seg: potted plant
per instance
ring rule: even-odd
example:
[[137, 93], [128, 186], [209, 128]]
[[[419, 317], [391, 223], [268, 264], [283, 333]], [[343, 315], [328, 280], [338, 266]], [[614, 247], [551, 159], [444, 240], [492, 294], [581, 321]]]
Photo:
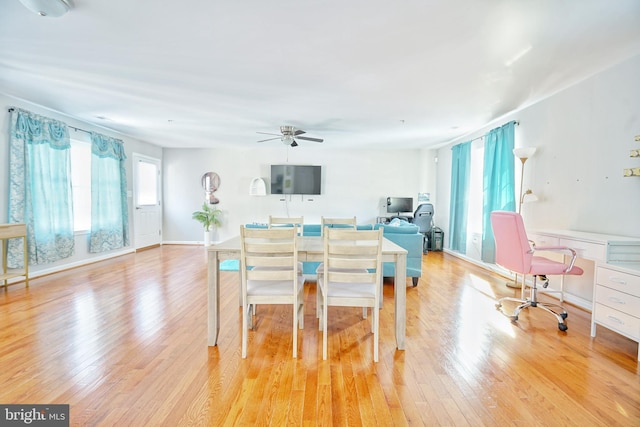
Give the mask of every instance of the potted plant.
[[220, 217], [222, 213], [222, 211], [205, 202], [202, 207], [202, 210], [196, 211], [192, 213], [192, 218], [196, 220], [202, 224], [204, 228], [204, 245], [207, 246], [211, 244], [211, 233], [215, 227], [221, 225]]

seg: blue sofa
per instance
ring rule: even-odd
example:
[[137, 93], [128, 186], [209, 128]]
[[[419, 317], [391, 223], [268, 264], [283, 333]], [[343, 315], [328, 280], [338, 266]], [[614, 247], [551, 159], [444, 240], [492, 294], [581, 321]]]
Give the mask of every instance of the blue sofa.
[[[423, 242], [424, 237], [419, 231], [419, 226], [407, 222], [403, 220], [395, 219], [388, 224], [375, 224], [374, 229], [383, 228], [384, 237], [402, 247], [408, 251], [406, 273], [407, 277], [412, 277], [413, 287], [417, 286], [422, 270]], [[383, 265], [383, 277], [395, 277], [395, 263], [388, 262]]]
[[[394, 220], [388, 224], [377, 224], [373, 226], [369, 224], [357, 225], [358, 230], [368, 230], [382, 228], [385, 237], [407, 250], [407, 261], [406, 276], [412, 278], [413, 286], [417, 286], [418, 280], [421, 275], [423, 248], [423, 235], [419, 233], [419, 227], [402, 220]], [[304, 224], [304, 236], [321, 236], [321, 224]], [[308, 275], [315, 275], [318, 266], [321, 262], [303, 262], [303, 274]], [[395, 277], [395, 263], [385, 262], [383, 268], [383, 277]], [[247, 224], [247, 227], [257, 227], [266, 228], [268, 224]], [[337, 225], [334, 227], [341, 227]]]

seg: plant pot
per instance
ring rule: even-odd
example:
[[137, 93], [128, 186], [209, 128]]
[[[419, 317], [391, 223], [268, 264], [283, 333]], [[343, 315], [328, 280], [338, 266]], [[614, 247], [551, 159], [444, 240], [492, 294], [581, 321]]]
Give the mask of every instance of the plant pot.
[[204, 233], [204, 246], [210, 246], [212, 243], [212, 231], [208, 230], [205, 230]]

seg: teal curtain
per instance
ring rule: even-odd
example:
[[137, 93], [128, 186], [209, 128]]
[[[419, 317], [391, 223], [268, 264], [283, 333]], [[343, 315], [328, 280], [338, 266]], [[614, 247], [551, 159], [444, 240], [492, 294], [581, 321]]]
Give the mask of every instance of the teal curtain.
[[452, 146], [451, 198], [450, 202], [449, 243], [449, 248], [464, 254], [466, 253], [467, 227], [468, 201], [469, 179], [471, 148], [471, 141]]
[[93, 253], [102, 252], [129, 246], [128, 209], [126, 191], [125, 153], [122, 141], [106, 136], [91, 132], [92, 150], [91, 173], [91, 229], [89, 251]]
[[485, 136], [483, 176], [482, 251], [481, 257], [484, 262], [495, 263], [495, 243], [489, 215], [495, 210], [515, 211], [515, 197], [514, 158], [513, 152], [514, 144], [514, 132], [515, 122], [512, 121], [498, 128], [492, 130]]
[[[71, 256], [74, 252], [73, 203], [71, 179], [70, 144], [68, 129], [64, 123], [20, 109], [12, 109], [10, 120], [9, 186], [8, 215], [9, 223], [25, 223], [27, 227], [27, 240], [29, 264], [42, 264], [51, 263]], [[14, 268], [23, 267], [22, 239], [9, 241], [7, 256], [7, 266]]]

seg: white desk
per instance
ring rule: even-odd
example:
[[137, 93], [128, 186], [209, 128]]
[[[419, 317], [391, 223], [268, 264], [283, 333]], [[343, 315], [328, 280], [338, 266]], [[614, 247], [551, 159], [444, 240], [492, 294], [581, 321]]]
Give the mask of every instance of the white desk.
[[[213, 346], [217, 345], [220, 321], [220, 277], [219, 262], [228, 259], [238, 259], [240, 255], [240, 237], [237, 236], [219, 244], [208, 247], [208, 345]], [[396, 343], [398, 350], [404, 350], [405, 346], [406, 324], [406, 262], [407, 250], [385, 238], [382, 246], [383, 261], [396, 263], [394, 282], [394, 305], [395, 311], [394, 316]], [[324, 254], [322, 237], [312, 236], [299, 237], [298, 246], [298, 253], [299, 261], [322, 261]]]
[[[625, 263], [615, 264], [609, 263], [607, 264], [598, 264], [596, 267], [591, 328], [591, 336], [596, 337], [596, 323], [640, 343], [640, 263]], [[638, 361], [640, 361], [640, 345], [638, 351]]]
[[[537, 246], [565, 246], [575, 249], [579, 260], [588, 260], [595, 265], [612, 262], [633, 262], [640, 261], [640, 238], [594, 233], [570, 230], [544, 229], [544, 230], [527, 230], [528, 238], [534, 241]], [[564, 277], [561, 277], [559, 290], [550, 289], [549, 292], [559, 292], [561, 303], [564, 299]], [[592, 277], [587, 269], [584, 278], [591, 284], [595, 283], [595, 277]], [[591, 299], [593, 289], [588, 289], [587, 293]], [[587, 301], [588, 305], [592, 307], [592, 301]]]
[[[606, 327], [635, 341], [640, 343], [640, 238], [565, 230], [536, 230], [528, 233], [528, 237], [539, 246], [561, 245], [570, 247], [576, 250], [578, 258], [592, 261], [594, 265], [594, 274], [589, 280], [593, 285], [591, 307], [592, 314], [591, 329], [591, 336], [596, 337], [596, 324]], [[561, 279], [560, 300], [563, 301], [564, 283]], [[637, 359], [640, 361], [640, 347]]]

